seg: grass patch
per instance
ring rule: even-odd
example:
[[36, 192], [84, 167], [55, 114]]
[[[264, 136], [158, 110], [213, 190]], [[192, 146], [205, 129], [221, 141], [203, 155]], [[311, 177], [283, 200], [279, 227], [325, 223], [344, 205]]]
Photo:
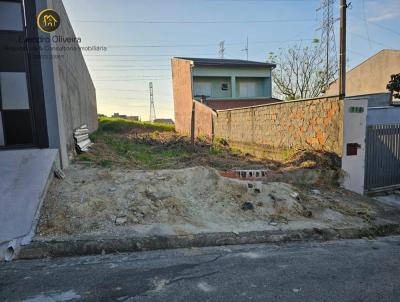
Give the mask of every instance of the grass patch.
[[105, 131], [105, 132], [124, 133], [134, 130], [160, 131], [164, 132], [168, 131], [172, 132], [175, 131], [175, 126], [173, 125], [157, 123], [142, 122], [125, 119], [119, 118], [103, 117], [99, 117], [99, 123], [98, 132]]
[[209, 166], [223, 170], [242, 167], [249, 168], [265, 168], [270, 166], [275, 168], [278, 164], [269, 160], [265, 161], [243, 153], [239, 148], [234, 149], [223, 138], [216, 138], [212, 141], [207, 136], [202, 136], [196, 139], [194, 147], [191, 145], [190, 138], [176, 133], [174, 125], [141, 122], [118, 118], [100, 117], [98, 130], [90, 135], [91, 140], [95, 143], [90, 152], [78, 155], [77, 161], [107, 168], [115, 166], [124, 166], [137, 169], [174, 169], [198, 166]]
[[[165, 148], [152, 144], [143, 143], [137, 139], [113, 134], [102, 131], [96, 133], [96, 139], [109, 147], [110, 151], [116, 155], [116, 158], [123, 158], [128, 163], [134, 164], [136, 166], [145, 169], [157, 169], [172, 168], [177, 165], [178, 161], [183, 158], [192, 155], [189, 151], [178, 148]], [[103, 153], [99, 152], [96, 155], [96, 163], [103, 167], [111, 167], [113, 164], [112, 160], [108, 159], [101, 159]], [[82, 159], [87, 160], [88, 155], [82, 154]]]

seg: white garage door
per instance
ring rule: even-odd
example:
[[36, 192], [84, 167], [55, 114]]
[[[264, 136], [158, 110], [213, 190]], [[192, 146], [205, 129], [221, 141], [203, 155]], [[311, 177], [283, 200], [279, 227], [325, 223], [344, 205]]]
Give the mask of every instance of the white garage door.
[[197, 96], [205, 96], [210, 97], [212, 94], [212, 84], [208, 82], [195, 82], [194, 85], [194, 95]]
[[256, 90], [256, 83], [254, 82], [239, 82], [239, 96], [242, 97], [254, 97], [257, 95]]

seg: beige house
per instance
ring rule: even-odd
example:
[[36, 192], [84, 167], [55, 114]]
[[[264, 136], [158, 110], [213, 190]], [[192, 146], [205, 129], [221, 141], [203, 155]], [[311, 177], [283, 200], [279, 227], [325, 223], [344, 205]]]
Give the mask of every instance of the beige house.
[[[347, 72], [346, 85], [346, 96], [352, 96], [388, 92], [386, 87], [392, 74], [400, 73], [400, 50], [381, 50], [381, 51]], [[338, 95], [338, 81], [336, 79], [326, 91], [326, 95]]]

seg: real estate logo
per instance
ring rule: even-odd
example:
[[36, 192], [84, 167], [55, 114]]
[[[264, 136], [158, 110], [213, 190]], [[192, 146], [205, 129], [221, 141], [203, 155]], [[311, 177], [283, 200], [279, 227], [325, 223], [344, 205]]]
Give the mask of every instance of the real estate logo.
[[55, 31], [60, 25], [60, 17], [58, 13], [51, 9], [46, 9], [42, 11], [38, 14], [37, 20], [37, 24], [40, 29], [44, 32], [49, 33]]

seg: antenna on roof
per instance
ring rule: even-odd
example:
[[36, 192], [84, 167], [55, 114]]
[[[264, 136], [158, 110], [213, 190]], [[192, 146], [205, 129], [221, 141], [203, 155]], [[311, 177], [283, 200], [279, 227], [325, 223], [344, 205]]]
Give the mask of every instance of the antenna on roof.
[[246, 59], [248, 62], [249, 56], [249, 45], [248, 38], [247, 36], [245, 48], [240, 51], [245, 51], [246, 53]]
[[219, 55], [221, 59], [224, 59], [225, 47], [225, 41], [221, 41], [219, 44]]

